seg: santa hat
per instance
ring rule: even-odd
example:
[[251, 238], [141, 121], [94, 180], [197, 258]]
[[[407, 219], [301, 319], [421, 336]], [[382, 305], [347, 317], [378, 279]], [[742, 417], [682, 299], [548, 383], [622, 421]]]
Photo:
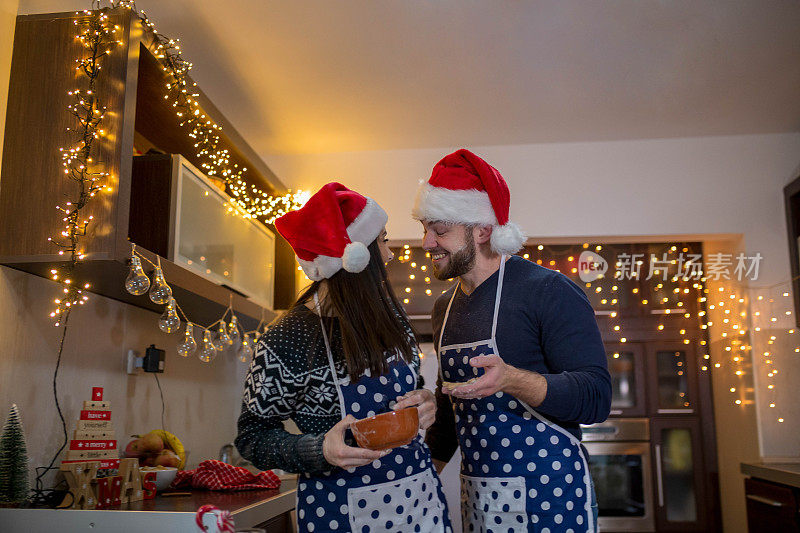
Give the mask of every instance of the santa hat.
[[377, 238], [388, 220], [387, 213], [374, 201], [336, 182], [326, 184], [299, 209], [288, 213], [274, 221], [276, 229], [288, 242], [296, 253], [300, 266], [310, 279], [316, 281], [329, 278], [342, 268], [351, 273], [363, 272], [369, 262], [370, 254], [367, 246]]
[[514, 254], [522, 247], [525, 237], [518, 226], [508, 220], [509, 213], [510, 195], [507, 184], [499, 172], [479, 157], [466, 149], [461, 149], [446, 156], [434, 166], [430, 179], [422, 184], [418, 190], [411, 216], [418, 220], [437, 221], [459, 224], [472, 224], [493, 226], [490, 244], [495, 252], [506, 255]]

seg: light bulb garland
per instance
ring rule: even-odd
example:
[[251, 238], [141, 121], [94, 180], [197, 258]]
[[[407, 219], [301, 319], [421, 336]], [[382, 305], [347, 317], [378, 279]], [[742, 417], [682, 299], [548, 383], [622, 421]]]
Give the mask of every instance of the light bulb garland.
[[[210, 362], [219, 354], [229, 349], [234, 350], [239, 361], [249, 363], [254, 351], [254, 339], [266, 330], [263, 309], [261, 319], [255, 329], [243, 333], [240, 328], [239, 320], [233, 310], [232, 299], [220, 318], [208, 325], [204, 326], [189, 319], [175, 298], [161, 268], [161, 258], [157, 256], [155, 263], [136, 250], [136, 245], [132, 243], [129, 263], [132, 269], [128, 279], [143, 275], [147, 278], [141, 265], [143, 260], [153, 268], [153, 280], [150, 286], [159, 288], [159, 295], [170, 294], [163, 300], [154, 300], [152, 288], [149, 294], [151, 301], [165, 305], [164, 311], [158, 320], [159, 329], [166, 333], [176, 333], [185, 324], [183, 340], [177, 345], [177, 353], [183, 357], [188, 357], [198, 351], [198, 344], [194, 337], [195, 327], [203, 332], [202, 344], [197, 355], [202, 362]], [[140, 290], [144, 284], [140, 282], [132, 286], [126, 281], [125, 289], [133, 295], [143, 295], [147, 290]], [[138, 291], [134, 293], [131, 288]]]

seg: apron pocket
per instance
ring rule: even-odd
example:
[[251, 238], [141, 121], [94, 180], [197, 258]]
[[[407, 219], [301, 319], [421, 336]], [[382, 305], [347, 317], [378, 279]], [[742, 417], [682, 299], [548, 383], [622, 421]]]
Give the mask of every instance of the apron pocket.
[[409, 532], [415, 531], [424, 532], [444, 532], [443, 518], [444, 514], [444, 505], [439, 496], [437, 483], [432, 471], [428, 469], [420, 473], [391, 482], [348, 489], [347, 494], [351, 530], [358, 533], [367, 532], [398, 531]]
[[528, 524], [528, 519], [526, 511], [526, 486], [524, 477], [492, 478], [473, 477], [461, 475], [462, 518], [464, 531], [477, 533], [490, 531], [501, 532], [524, 530]]

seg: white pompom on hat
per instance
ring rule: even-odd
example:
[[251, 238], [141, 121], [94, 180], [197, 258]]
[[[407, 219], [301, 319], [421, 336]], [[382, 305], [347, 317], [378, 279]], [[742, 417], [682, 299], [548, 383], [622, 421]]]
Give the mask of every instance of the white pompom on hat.
[[375, 201], [349, 189], [340, 183], [333, 182], [325, 185], [307, 201], [303, 207], [276, 219], [275, 228], [291, 245], [303, 270], [310, 279], [316, 281], [329, 278], [343, 268], [348, 272], [355, 273], [363, 271], [371, 260], [368, 245], [376, 239], [388, 221], [388, 215]]
[[472, 224], [493, 226], [490, 244], [493, 251], [506, 255], [515, 254], [523, 245], [526, 238], [519, 226], [509, 220], [510, 194], [507, 184], [499, 172], [480, 157], [465, 149], [461, 149], [446, 156], [434, 166], [431, 177], [420, 185], [411, 214], [416, 220], [437, 221], [459, 224]]

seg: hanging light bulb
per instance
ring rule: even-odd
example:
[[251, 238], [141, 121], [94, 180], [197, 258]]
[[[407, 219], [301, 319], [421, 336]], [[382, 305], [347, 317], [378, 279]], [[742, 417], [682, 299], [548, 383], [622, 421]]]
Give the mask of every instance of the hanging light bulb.
[[160, 265], [160, 258], [159, 263], [156, 267], [153, 277], [153, 281], [149, 293], [149, 298], [155, 303], [161, 305], [166, 304], [170, 299], [172, 295], [171, 289], [164, 278]]
[[164, 312], [159, 319], [159, 328], [166, 333], [171, 333], [178, 330], [181, 324], [180, 320], [175, 308], [175, 302], [171, 296]]
[[198, 356], [201, 361], [207, 363], [212, 361], [216, 356], [218, 351], [214, 345], [211, 340], [211, 336], [208, 330], [206, 328], [203, 335], [203, 345], [201, 350]]
[[233, 346], [238, 346], [241, 339], [241, 335], [238, 324], [238, 320], [235, 314], [232, 314], [230, 322], [228, 326], [228, 334], [230, 339], [229, 344]]
[[150, 281], [144, 272], [139, 257], [135, 255], [130, 258], [131, 268], [125, 282], [125, 288], [130, 294], [139, 296], [147, 292], [150, 286]]
[[225, 349], [231, 345], [230, 338], [226, 330], [226, 326], [224, 320], [219, 323], [216, 337], [214, 338], [213, 343], [214, 346], [217, 350], [221, 351]]
[[196, 351], [198, 346], [193, 336], [193, 325], [190, 323], [188, 323], [185, 332], [185, 336], [182, 342], [177, 346], [177, 353], [183, 357], [187, 357]]
[[251, 358], [253, 354], [253, 350], [251, 337], [249, 333], [245, 334], [242, 340], [241, 346], [237, 354], [239, 360], [243, 363], [247, 363]]

